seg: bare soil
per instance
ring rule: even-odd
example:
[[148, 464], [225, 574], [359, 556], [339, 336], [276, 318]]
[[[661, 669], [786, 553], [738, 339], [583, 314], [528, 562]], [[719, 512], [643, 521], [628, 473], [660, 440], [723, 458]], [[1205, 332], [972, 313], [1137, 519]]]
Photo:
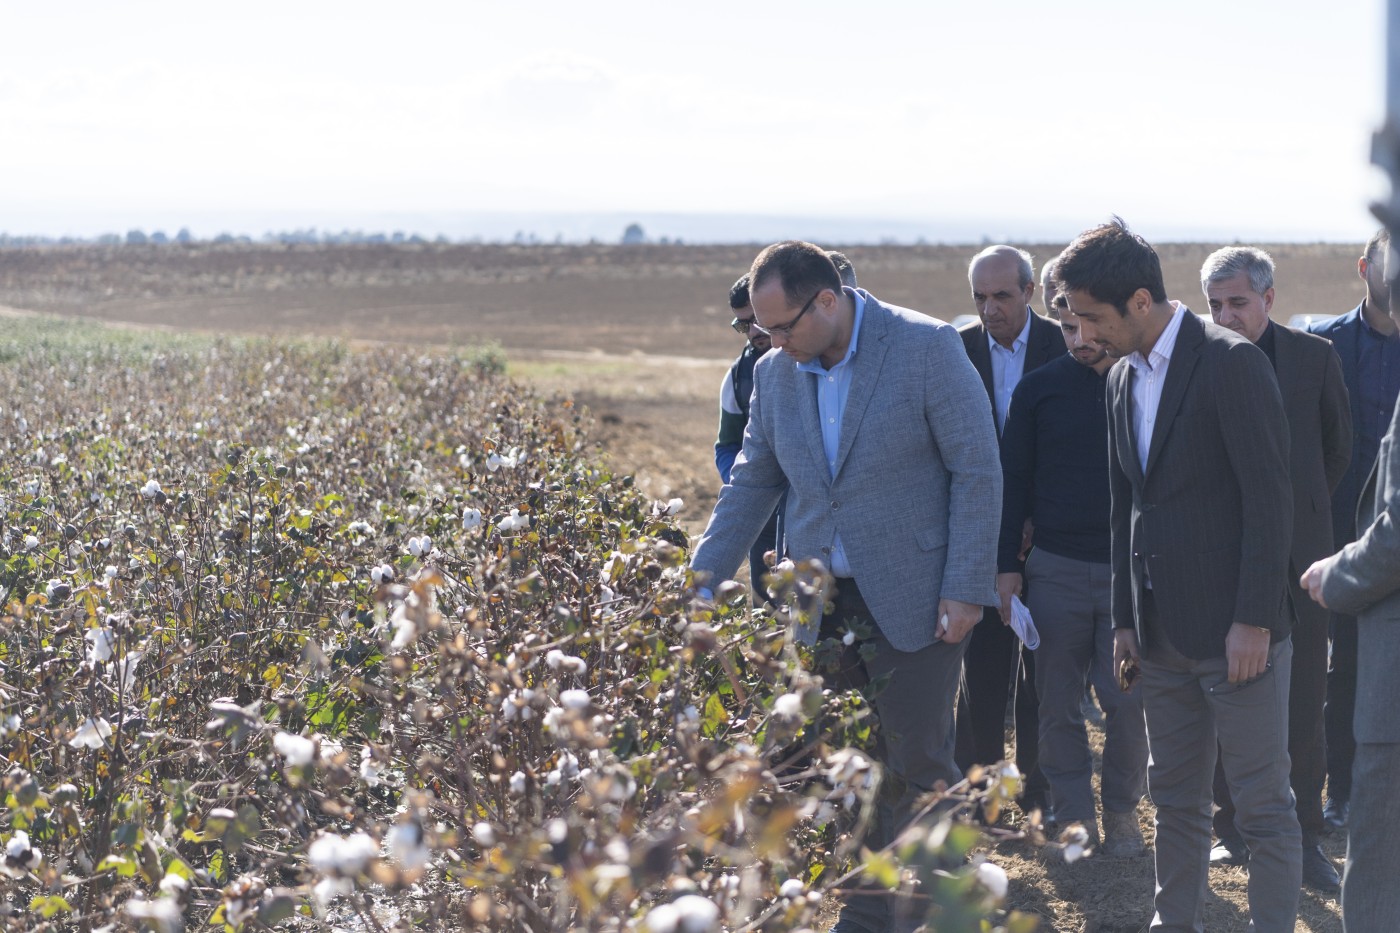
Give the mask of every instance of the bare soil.
[[[748, 246], [187, 246], [0, 250], [0, 305], [122, 324], [253, 334], [304, 335], [443, 346], [499, 345], [506, 353], [511, 375], [587, 407], [596, 419], [592, 438], [615, 468], [631, 474], [654, 499], [684, 498], [683, 518], [693, 534], [702, 527], [720, 484], [712, 461], [720, 380], [743, 341], [728, 328], [727, 290], [758, 250]], [[1137, 931], [1151, 920], [1152, 857], [1129, 860], [1086, 859], [1071, 865], [1010, 842], [988, 853], [1011, 876], [1010, 906], [1039, 915], [1044, 931]], [[948, 319], [973, 310], [964, 270], [976, 246], [876, 247], [846, 247], [864, 286], [882, 299]], [[1341, 313], [1358, 304], [1364, 291], [1355, 271], [1360, 245], [1290, 244], [1268, 247], [1278, 263], [1275, 319]], [[1206, 927], [1215, 932], [1247, 929], [1246, 871], [1212, 868]], [[1197, 273], [1204, 256], [1221, 243], [1159, 245], [1169, 294], [1204, 311]], [[1298, 931], [1340, 931], [1338, 904], [1304, 889]], [[1042, 262], [1064, 245], [1025, 244]], [[1334, 836], [1325, 848], [1340, 863], [1345, 843]], [[1151, 839], [1151, 808], [1139, 809], [1144, 832]]]

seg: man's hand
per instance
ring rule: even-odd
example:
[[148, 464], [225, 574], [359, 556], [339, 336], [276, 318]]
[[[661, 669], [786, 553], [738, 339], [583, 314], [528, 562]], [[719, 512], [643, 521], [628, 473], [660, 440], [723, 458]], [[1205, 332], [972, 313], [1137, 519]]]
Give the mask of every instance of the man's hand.
[[1267, 629], [1236, 622], [1232, 625], [1227, 635], [1226, 646], [1226, 657], [1229, 666], [1228, 679], [1229, 683], [1239, 683], [1253, 679], [1264, 673], [1267, 668], [1272, 633]]
[[1032, 546], [1033, 540], [1034, 527], [1031, 519], [1028, 516], [1023, 525], [1020, 550], [1018, 554], [1018, 560], [1024, 562]]
[[983, 607], [950, 599], [941, 599], [938, 606], [938, 616], [941, 623], [946, 618], [946, 628], [940, 627], [938, 638], [943, 642], [953, 644], [961, 642], [982, 617]]
[[1011, 619], [1011, 601], [1013, 596], [1019, 596], [1023, 589], [1023, 579], [1022, 574], [1014, 572], [999, 573], [996, 578], [996, 588], [999, 600], [1000, 614], [1003, 626], [1009, 626]]
[[1140, 663], [1140, 650], [1136, 631], [1131, 628], [1116, 628], [1114, 632], [1113, 669], [1115, 673], [1121, 670], [1124, 661], [1130, 659], [1135, 664]]
[[1324, 608], [1328, 608], [1322, 594], [1322, 582], [1324, 574], [1331, 566], [1335, 559], [1336, 554], [1313, 563], [1304, 573], [1300, 579], [1300, 586], [1306, 590], [1312, 599]]

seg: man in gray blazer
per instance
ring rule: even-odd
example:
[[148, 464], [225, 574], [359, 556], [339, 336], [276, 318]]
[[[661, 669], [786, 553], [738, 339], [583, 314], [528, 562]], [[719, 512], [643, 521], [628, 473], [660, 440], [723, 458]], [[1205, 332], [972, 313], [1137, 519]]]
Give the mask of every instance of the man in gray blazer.
[[[1350, 312], [1312, 324], [1308, 330], [1331, 341], [1339, 357], [1350, 400], [1354, 435], [1351, 462], [1332, 498], [1334, 545], [1338, 548], [1358, 538], [1356, 516], [1361, 488], [1373, 468], [1380, 442], [1390, 423], [1400, 391], [1400, 334], [1388, 313], [1390, 292], [1385, 280], [1385, 261], [1391, 234], [1383, 226], [1368, 240], [1357, 262], [1357, 273], [1366, 288], [1363, 300]], [[1341, 830], [1349, 824], [1352, 761], [1355, 751], [1353, 720], [1356, 700], [1357, 622], [1353, 615], [1334, 611], [1331, 615], [1331, 650], [1325, 711], [1327, 768], [1327, 801], [1323, 817], [1329, 828]]]
[[1157, 253], [1117, 219], [1078, 237], [1060, 257], [1055, 273], [1083, 335], [1123, 361], [1111, 370], [1108, 384], [1114, 651], [1128, 680], [1140, 668], [1150, 752], [1149, 789], [1157, 809], [1155, 931], [1202, 931], [1210, 845], [1211, 779], [1219, 747], [1236, 810], [1236, 822], [1252, 853], [1248, 900], [1254, 929], [1270, 933], [1294, 930], [1301, 879], [1300, 832], [1288, 779], [1287, 725], [1292, 619], [1287, 573], [1292, 520], [1288, 421], [1268, 358], [1244, 337], [1200, 319], [1179, 303], [1168, 302]]
[[[1046, 808], [1047, 782], [1038, 765], [1039, 710], [1033, 652], [1023, 647], [995, 607], [987, 609], [982, 623], [973, 632], [964, 661], [964, 678], [958, 712], [955, 758], [964, 771], [974, 763], [993, 764], [1005, 758], [1005, 721], [1008, 702], [1013, 702], [1017, 765], [1027, 782], [1020, 802], [1025, 809]], [[1015, 387], [1023, 376], [1067, 353], [1057, 324], [1034, 313], [1030, 306], [1036, 287], [1031, 254], [1007, 245], [993, 245], [979, 252], [969, 263], [969, 284], [980, 321], [959, 329], [967, 354], [982, 380], [1000, 438]]]
[[[1400, 799], [1394, 792], [1395, 775], [1400, 774], [1400, 681], [1395, 672], [1400, 662], [1400, 462], [1400, 408], [1396, 407], [1387, 433], [1382, 437], [1375, 465], [1361, 490], [1356, 519], [1360, 538], [1308, 568], [1300, 582], [1324, 608], [1357, 616], [1358, 657], [1354, 727], [1356, 747], [1352, 770], [1353, 813], [1366, 817], [1351, 820], [1342, 893], [1343, 929], [1356, 932], [1400, 929], [1400, 885], [1396, 884], [1395, 867], [1400, 864]], [[1400, 322], [1396, 276], [1396, 253], [1388, 249], [1386, 280], [1390, 288], [1389, 315]]]
[[[1272, 322], [1269, 315], [1275, 295], [1273, 259], [1261, 249], [1233, 246], [1214, 251], [1203, 263], [1201, 280], [1213, 321], [1244, 336], [1263, 351], [1273, 365], [1290, 426], [1290, 479], [1294, 495], [1289, 578], [1294, 581], [1307, 567], [1333, 551], [1331, 497], [1350, 461], [1352, 445], [1351, 411], [1339, 356], [1325, 339]], [[1329, 895], [1340, 893], [1340, 878], [1319, 844], [1324, 827], [1321, 797], [1326, 776], [1323, 711], [1328, 667], [1328, 614], [1296, 587], [1292, 597], [1297, 619], [1292, 636], [1293, 645], [1288, 726], [1291, 779], [1303, 841], [1303, 880], [1306, 885]], [[1212, 852], [1212, 861], [1240, 862], [1248, 859], [1248, 850], [1234, 825], [1234, 808], [1221, 766], [1216, 767], [1214, 825], [1222, 845]]]
[[[822, 671], [836, 687], [859, 687], [879, 678], [889, 680], [874, 696], [884, 766], [904, 793], [880, 809], [870, 847], [879, 848], [904, 825], [915, 799], [941, 780], [951, 784], [961, 777], [953, 759], [953, 702], [967, 634], [995, 598], [996, 542], [1002, 483], [995, 430], [981, 385], [954, 329], [918, 312], [883, 304], [862, 289], [843, 288], [830, 258], [813, 244], [790, 241], [764, 248], [750, 270], [750, 296], [757, 324], [770, 334], [774, 350], [758, 361], [744, 445], [691, 560], [698, 582], [723, 580], [733, 573], [786, 487], [785, 544], [790, 558], [821, 560], [836, 578], [830, 613], [798, 626], [797, 637], [808, 645], [831, 637], [842, 650], [836, 671]], [[836, 930], [877, 933], [891, 927], [888, 896], [849, 897]], [[854, 645], [840, 645], [847, 632], [856, 636]]]

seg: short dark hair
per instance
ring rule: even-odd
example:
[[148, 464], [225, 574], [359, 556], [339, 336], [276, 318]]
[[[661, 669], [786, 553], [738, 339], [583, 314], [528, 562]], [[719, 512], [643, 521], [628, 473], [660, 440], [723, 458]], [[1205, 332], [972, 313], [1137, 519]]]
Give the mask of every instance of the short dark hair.
[[844, 254], [838, 251], [830, 250], [826, 252], [836, 268], [843, 285], [853, 288], [858, 287], [857, 275], [851, 260]]
[[1368, 263], [1375, 263], [1379, 257], [1379, 253], [1387, 248], [1390, 242], [1390, 233], [1387, 227], [1380, 227], [1366, 243], [1363, 255]]
[[830, 289], [838, 293], [842, 290], [841, 279], [834, 263], [824, 250], [809, 242], [790, 240], [766, 246], [754, 260], [749, 273], [750, 291], [756, 291], [768, 280], [777, 275], [782, 284], [787, 303], [791, 306], [800, 306], [821, 290]]
[[737, 279], [731, 287], [729, 293], [729, 303], [731, 310], [737, 311], [749, 306], [750, 302], [749, 285], [750, 278], [749, 274], [745, 273]]
[[1109, 222], [1081, 233], [1058, 258], [1054, 272], [1061, 292], [1084, 291], [1097, 301], [1113, 305], [1121, 314], [1126, 315], [1128, 299], [1140, 289], [1146, 289], [1155, 303], [1165, 302], [1167, 298], [1159, 257], [1147, 241], [1131, 231], [1121, 218], [1113, 216]]

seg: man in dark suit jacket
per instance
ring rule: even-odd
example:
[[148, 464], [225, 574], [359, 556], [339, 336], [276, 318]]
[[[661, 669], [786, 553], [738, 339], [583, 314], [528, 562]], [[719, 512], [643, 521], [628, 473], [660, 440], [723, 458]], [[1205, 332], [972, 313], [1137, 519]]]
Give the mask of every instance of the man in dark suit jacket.
[[1116, 219], [1077, 237], [1057, 262], [1056, 277], [1084, 336], [1123, 361], [1110, 370], [1108, 398], [1115, 654], [1128, 678], [1140, 667], [1150, 751], [1149, 790], [1157, 807], [1155, 931], [1202, 931], [1210, 844], [1211, 778], [1219, 748], [1237, 811], [1236, 822], [1252, 852], [1248, 898], [1253, 928], [1263, 933], [1292, 933], [1302, 877], [1300, 833], [1289, 782], [1287, 715], [1292, 650], [1288, 566], [1292, 518], [1288, 419], [1267, 357], [1242, 336], [1202, 320], [1166, 296], [1156, 251]]
[[[1046, 783], [1037, 765], [1039, 725], [1033, 653], [1021, 645], [996, 608], [990, 606], [972, 634], [964, 662], [964, 681], [959, 703], [956, 758], [964, 772], [974, 763], [992, 764], [1005, 758], [1005, 719], [1007, 703], [1014, 689], [1016, 764], [1027, 781], [1022, 801], [1027, 808], [1044, 807]], [[1021, 376], [1066, 353], [1063, 339], [1055, 323], [1034, 313], [1029, 305], [1036, 288], [1031, 255], [1022, 250], [999, 244], [983, 250], [970, 261], [969, 280], [980, 321], [959, 330], [968, 355], [985, 386], [999, 438], [1004, 427], [1011, 396]]]
[[[1322, 792], [1326, 774], [1323, 715], [1328, 655], [1328, 619], [1326, 611], [1311, 601], [1295, 581], [1308, 566], [1332, 552], [1331, 495], [1350, 462], [1352, 439], [1351, 413], [1339, 359], [1330, 345], [1322, 338], [1273, 323], [1269, 315], [1274, 300], [1273, 261], [1266, 252], [1250, 247], [1225, 247], [1207, 257], [1200, 273], [1213, 321], [1244, 336], [1268, 356], [1276, 375], [1290, 426], [1290, 477], [1293, 493], [1293, 515], [1289, 575], [1294, 582], [1293, 602], [1297, 618], [1292, 637], [1293, 647], [1288, 725], [1291, 780], [1303, 837], [1303, 883], [1326, 894], [1340, 893], [1340, 878], [1319, 844], [1323, 831]], [[1247, 849], [1234, 824], [1234, 809], [1222, 768], [1217, 764], [1215, 786], [1215, 827], [1222, 844], [1212, 854], [1212, 860], [1239, 862], [1247, 859]]]
[[[1395, 322], [1387, 315], [1389, 288], [1383, 278], [1383, 260], [1390, 236], [1383, 227], [1368, 242], [1358, 262], [1358, 274], [1367, 288], [1363, 302], [1347, 314], [1310, 326], [1310, 331], [1331, 341], [1340, 359], [1350, 402], [1354, 434], [1351, 462], [1332, 496], [1334, 543], [1338, 548], [1358, 538], [1356, 518], [1359, 491], [1375, 462], [1380, 440], [1392, 417], [1400, 387], [1400, 339]], [[1347, 827], [1355, 743], [1353, 725], [1357, 679], [1357, 617], [1334, 609], [1330, 622], [1332, 642], [1325, 711], [1328, 796], [1323, 818], [1332, 829]]]

